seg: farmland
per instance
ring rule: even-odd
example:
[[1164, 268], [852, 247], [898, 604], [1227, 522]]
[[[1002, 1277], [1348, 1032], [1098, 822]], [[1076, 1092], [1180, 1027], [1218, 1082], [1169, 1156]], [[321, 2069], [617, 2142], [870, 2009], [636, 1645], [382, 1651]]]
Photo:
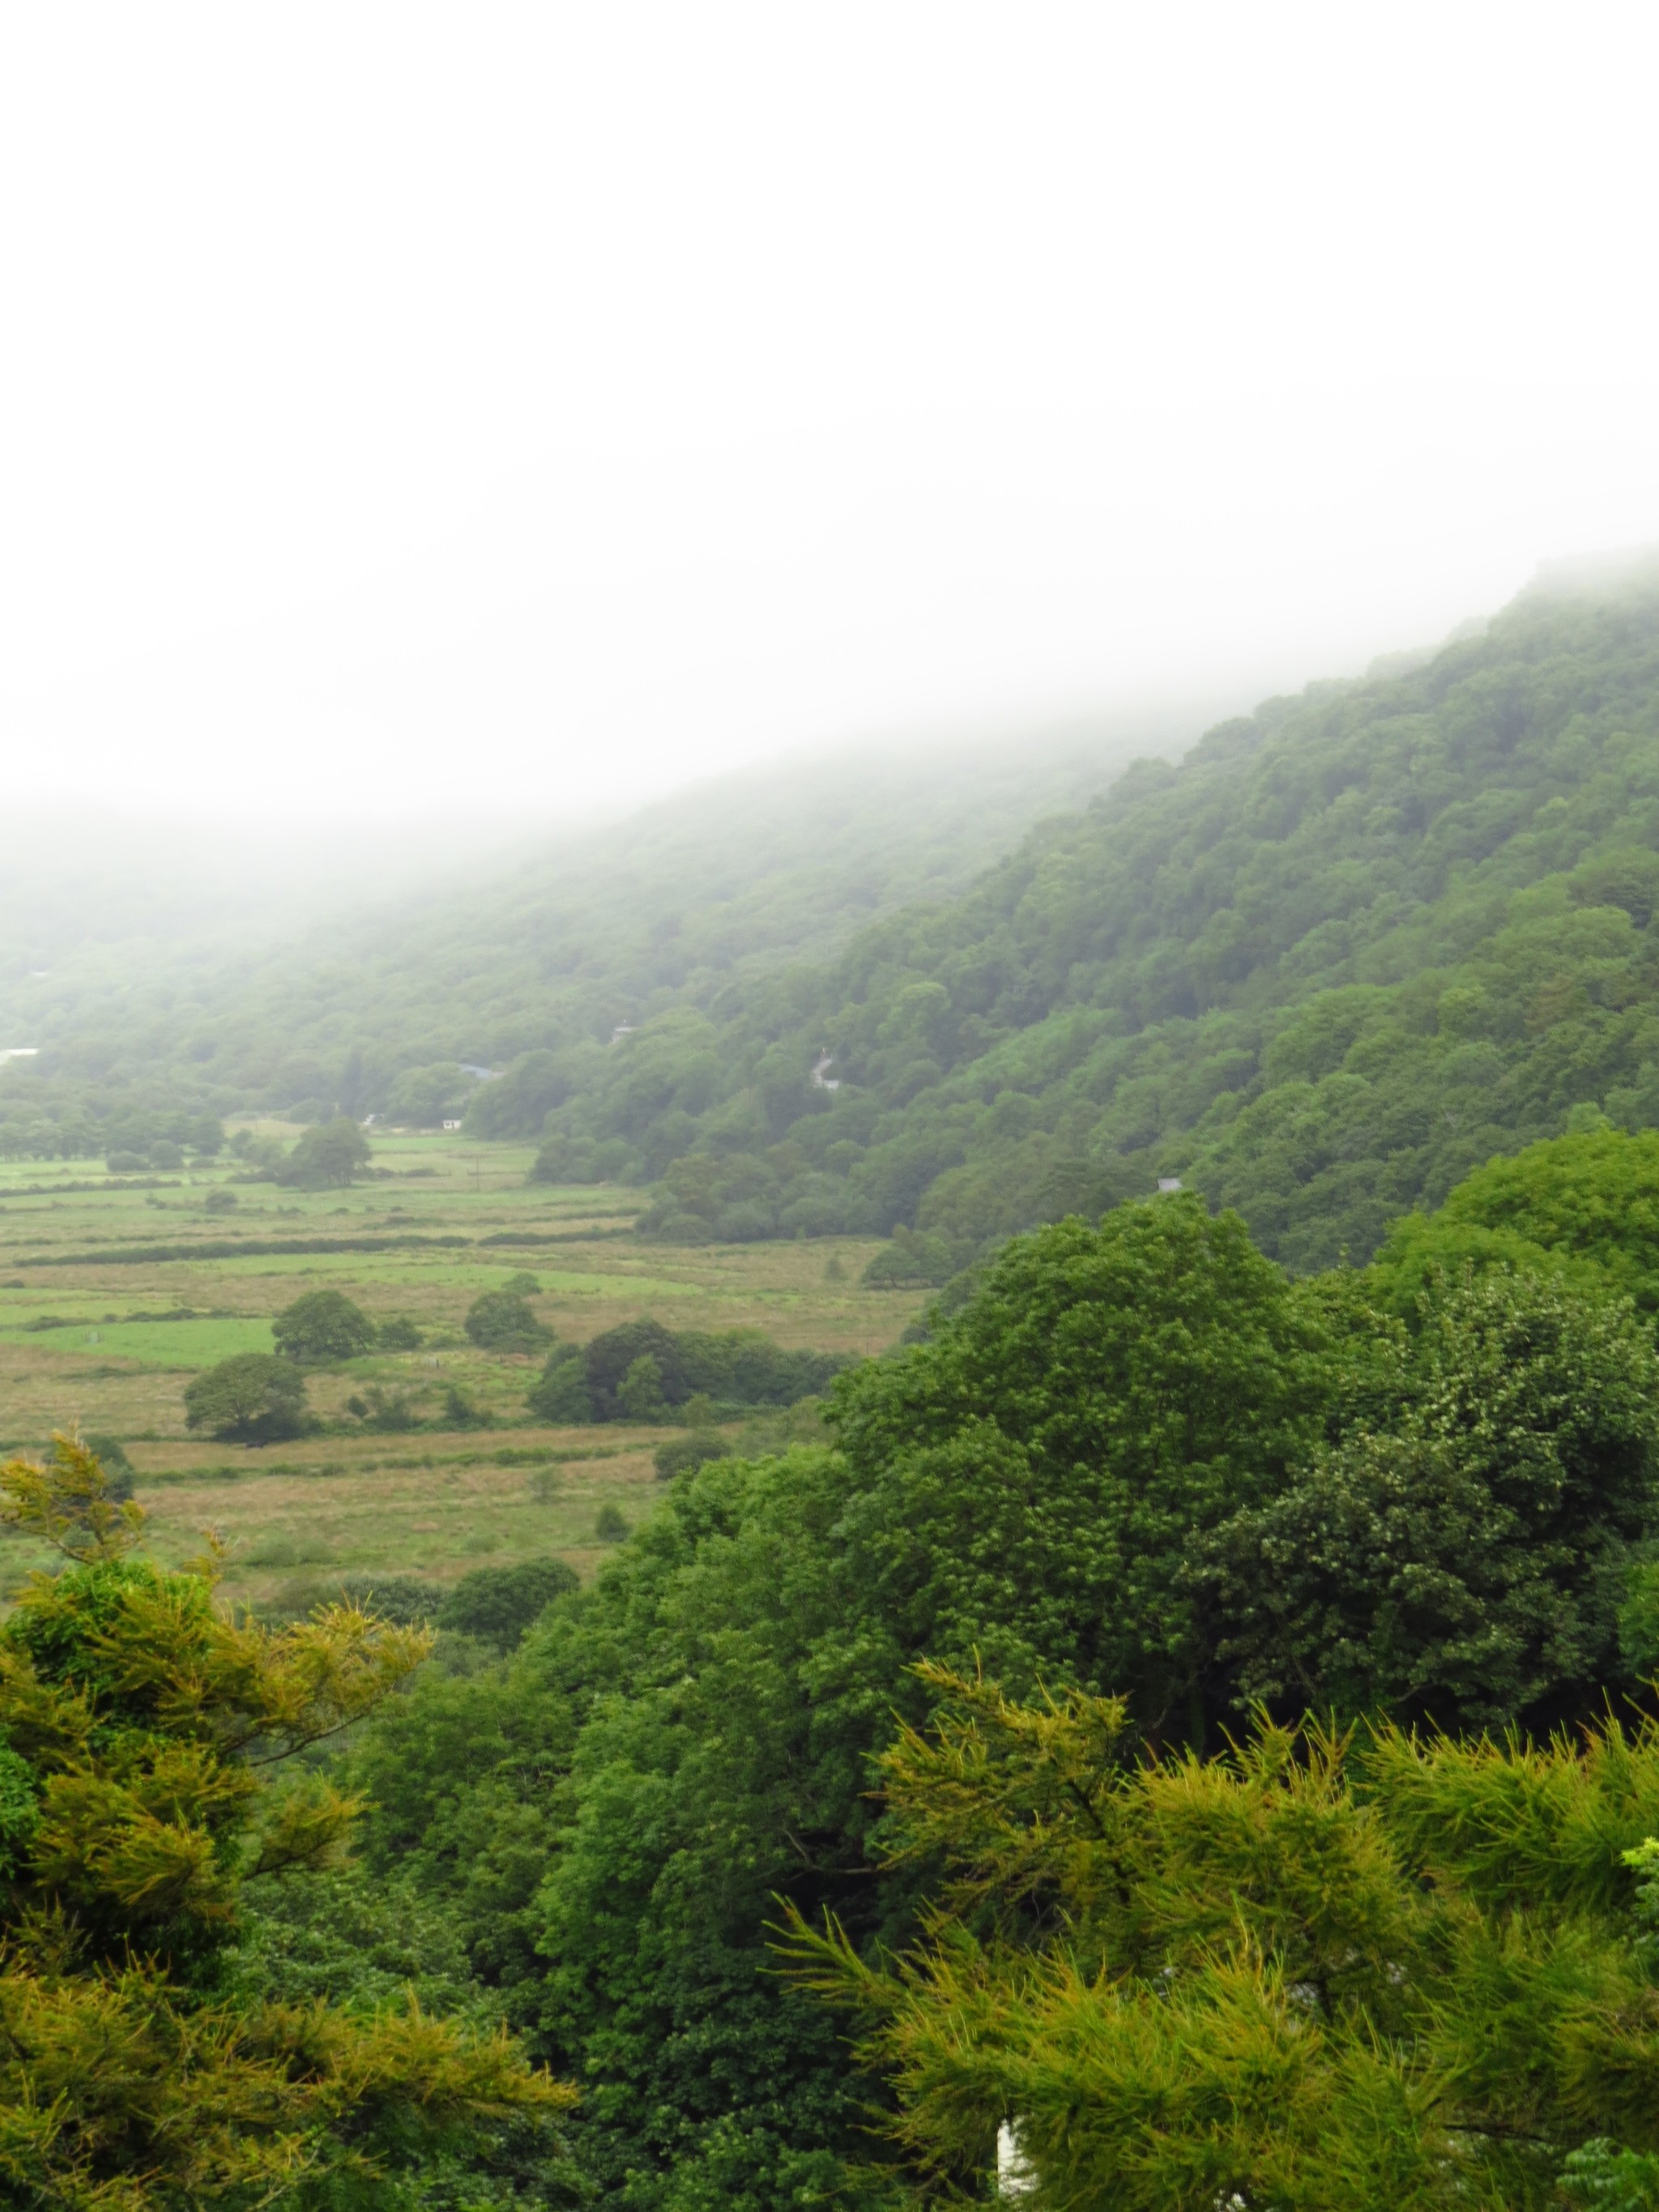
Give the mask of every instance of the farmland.
[[[57, 1428], [118, 1439], [130, 1456], [157, 1555], [173, 1563], [198, 1553], [208, 1530], [228, 1547], [228, 1594], [284, 1609], [324, 1594], [344, 1573], [415, 1575], [441, 1586], [472, 1567], [555, 1555], [587, 1577], [605, 1554], [595, 1522], [608, 1505], [636, 1527], [659, 1496], [652, 1453], [669, 1431], [635, 1426], [554, 1429], [532, 1422], [524, 1407], [536, 1359], [479, 1351], [464, 1335], [463, 1317], [475, 1297], [526, 1272], [537, 1279], [533, 1311], [564, 1340], [580, 1343], [622, 1322], [651, 1315], [676, 1328], [759, 1328], [784, 1346], [866, 1354], [884, 1348], [915, 1316], [922, 1294], [864, 1290], [858, 1279], [876, 1244], [854, 1238], [725, 1247], [649, 1246], [634, 1234], [639, 1193], [526, 1185], [531, 1149], [395, 1133], [378, 1139], [368, 1178], [344, 1189], [304, 1193], [242, 1180], [231, 1158], [167, 1175], [120, 1178], [90, 1163], [14, 1163], [0, 1167], [0, 1447], [36, 1452]], [[307, 1376], [315, 1431], [293, 1442], [248, 1448], [204, 1440], [185, 1429], [184, 1392], [197, 1373], [235, 1352], [270, 1351], [272, 1316], [307, 1290], [343, 1290], [378, 1322], [406, 1316], [421, 1333], [419, 1350], [374, 1353]], [[0, 1552], [0, 1588], [9, 1589], [43, 1556], [15, 1536]], [[366, 1395], [391, 1416], [358, 1418]]]

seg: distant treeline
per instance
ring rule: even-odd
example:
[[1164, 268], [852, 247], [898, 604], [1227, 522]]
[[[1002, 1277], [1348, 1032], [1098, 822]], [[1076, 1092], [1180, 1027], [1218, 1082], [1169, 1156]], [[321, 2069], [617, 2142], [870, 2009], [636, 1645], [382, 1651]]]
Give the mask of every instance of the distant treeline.
[[[106, 915], [102, 941], [63, 947], [45, 975], [0, 962], [0, 1046], [39, 1046], [38, 1058], [0, 1064], [0, 1155], [79, 1158], [148, 1146], [148, 1130], [185, 1146], [179, 1117], [253, 1112], [322, 1122], [337, 1112], [424, 1128], [461, 1115], [495, 1090], [488, 1077], [537, 1051], [597, 1044], [678, 1006], [719, 1006], [804, 961], [823, 965], [871, 920], [910, 902], [954, 896], [1042, 813], [1082, 803], [1146, 744], [1175, 744], [1183, 726], [1169, 715], [1118, 730], [1093, 727], [951, 758], [948, 775], [927, 755], [811, 763], [678, 794], [627, 821], [412, 899], [396, 900], [258, 956], [242, 948], [216, 964], [201, 945], [176, 950], [119, 931], [125, 905]], [[536, 1133], [547, 1109], [532, 1079], [507, 1114], [474, 1125], [474, 1133]]]
[[843, 1355], [783, 1349], [759, 1331], [675, 1332], [648, 1318], [622, 1324], [591, 1340], [586, 1346], [555, 1346], [529, 1401], [539, 1418], [561, 1424], [657, 1419], [700, 1396], [719, 1407], [785, 1407], [820, 1393], [853, 1362]]

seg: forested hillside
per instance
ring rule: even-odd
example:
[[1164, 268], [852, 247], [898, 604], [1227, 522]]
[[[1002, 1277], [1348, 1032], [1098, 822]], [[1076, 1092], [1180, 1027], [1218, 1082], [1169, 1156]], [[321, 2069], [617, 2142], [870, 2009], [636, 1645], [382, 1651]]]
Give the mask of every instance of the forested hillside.
[[[739, 1002], [792, 960], [830, 960], [873, 915], [959, 892], [1042, 814], [1084, 804], [1138, 750], [1184, 743], [1190, 724], [1171, 713], [956, 748], [840, 757], [731, 776], [678, 794], [625, 821], [489, 857], [459, 836], [448, 854], [431, 851], [422, 893], [368, 895], [389, 874], [411, 875], [422, 850], [393, 824], [365, 844], [355, 902], [332, 878], [307, 894], [307, 858], [284, 907], [274, 896], [281, 855], [263, 854], [247, 916], [236, 906], [234, 856], [198, 856], [186, 840], [159, 841], [149, 873], [137, 831], [125, 851], [69, 838], [24, 854], [0, 894], [0, 1045], [40, 1047], [40, 1058], [0, 1076], [0, 1138], [12, 1152], [71, 1155], [142, 1145], [146, 1128], [176, 1144], [203, 1115], [253, 1110], [318, 1120], [337, 1108], [421, 1124], [461, 1113], [476, 1080], [459, 1066], [499, 1068], [527, 1052], [599, 1040], [672, 1007]], [[532, 1078], [514, 1083], [512, 1120], [537, 1127], [547, 1104]], [[328, 918], [301, 933], [291, 917], [307, 897]]]
[[[797, 967], [764, 989], [665, 1014], [613, 1048], [591, 1044], [540, 1067], [535, 1103], [562, 1090], [545, 1159], [552, 1177], [649, 1173], [663, 1181], [648, 1225], [662, 1236], [733, 1237], [919, 1224], [922, 1265], [944, 1270], [987, 1240], [1074, 1209], [1088, 1213], [1170, 1176], [1240, 1209], [1267, 1250], [1303, 1268], [1371, 1250], [1390, 1216], [1443, 1194], [1470, 1166], [1589, 1115], [1637, 1128], [1659, 1118], [1659, 962], [1650, 926], [1659, 899], [1659, 572], [1650, 564], [1591, 585], [1547, 576], [1490, 623], [1413, 667], [1275, 701], [1211, 732], [1181, 763], [1141, 763], [1079, 817], [1046, 823], [961, 899], [875, 924], [830, 968]], [[514, 1097], [507, 1085], [474, 1109], [480, 1129], [499, 1126]]]
[[204, 1113], [263, 1109], [317, 1121], [336, 1109], [420, 1125], [465, 1114], [469, 1134], [542, 1141], [541, 1176], [554, 1182], [654, 1182], [646, 1233], [686, 1242], [914, 1230], [893, 1265], [939, 1281], [1006, 1234], [1075, 1210], [1087, 1214], [1172, 1176], [1240, 1211], [1268, 1253], [1304, 1270], [1372, 1251], [1391, 1217], [1440, 1197], [1474, 1164], [1589, 1119], [1641, 1128], [1659, 1116], [1659, 567], [1546, 576], [1486, 626], [1419, 659], [1276, 701], [1212, 730], [1178, 763], [1143, 759], [1070, 815], [1051, 811], [1108, 781], [1109, 743], [1077, 738], [1022, 757], [844, 762], [696, 793], [552, 859], [335, 927], [329, 938], [185, 975], [92, 968], [12, 985], [9, 1018], [42, 1053], [0, 1084], [0, 1122], [13, 1149], [70, 1152], [185, 1141]]

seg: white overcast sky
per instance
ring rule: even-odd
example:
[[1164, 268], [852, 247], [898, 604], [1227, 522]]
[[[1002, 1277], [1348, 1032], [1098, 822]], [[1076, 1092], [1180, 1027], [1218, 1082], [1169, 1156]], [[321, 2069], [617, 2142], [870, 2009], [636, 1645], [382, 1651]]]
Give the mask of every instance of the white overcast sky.
[[1023, 724], [1160, 697], [1255, 696], [1422, 641], [1508, 598], [1545, 557], [1659, 541], [1652, 95], [1659, 19], [1638, 5], [1164, 5], [689, 3], [83, 5], [60, 0], [0, 14], [0, 731], [13, 805], [85, 796], [181, 815], [543, 817], [653, 792], [734, 763], [884, 733]]

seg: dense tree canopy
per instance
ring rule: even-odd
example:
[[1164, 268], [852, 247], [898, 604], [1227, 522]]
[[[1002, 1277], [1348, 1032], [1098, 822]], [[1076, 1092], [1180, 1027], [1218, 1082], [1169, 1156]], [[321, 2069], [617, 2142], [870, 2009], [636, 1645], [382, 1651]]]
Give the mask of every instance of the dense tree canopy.
[[1561, 2181], [1594, 2203], [1646, 2206], [1659, 2175], [1654, 1960], [1659, 1909], [1659, 1729], [1611, 1723], [1540, 1752], [1381, 1732], [1355, 1739], [1260, 1728], [1224, 1759], [1126, 1759], [1122, 1705], [1076, 1695], [1033, 1708], [1012, 1704], [990, 1683], [933, 1670], [927, 1677], [947, 1708], [933, 1733], [907, 1732], [882, 1760], [890, 1811], [884, 1850], [947, 1873], [921, 1942], [897, 1967], [870, 1966], [833, 1926], [822, 1934], [796, 1915], [793, 1948], [803, 1978], [863, 2016], [866, 2057], [896, 2097], [890, 2136], [921, 2181], [974, 2189], [1003, 2161], [1040, 2203], [1191, 2212], [1235, 2203], [1382, 2212], [1559, 2204]]
[[143, 1516], [107, 1501], [91, 1453], [62, 1437], [45, 1466], [15, 1461], [0, 1469], [0, 1508], [11, 1522], [58, 1543], [68, 1557], [64, 1571], [31, 1581], [0, 1637], [0, 2180], [7, 2202], [36, 2212], [173, 2212], [177, 2206], [324, 2203], [331, 2175], [349, 2185], [372, 2164], [386, 2173], [504, 2113], [552, 2114], [570, 2101], [499, 2036], [474, 2036], [399, 2005], [372, 2015], [237, 1993], [224, 1972], [245, 1881], [317, 1870], [340, 1856], [358, 1805], [317, 1776], [274, 1791], [261, 1771], [369, 1712], [422, 1656], [422, 1638], [342, 1607], [278, 1632], [230, 1620], [215, 1603], [210, 1573], [167, 1574], [135, 1553]]

